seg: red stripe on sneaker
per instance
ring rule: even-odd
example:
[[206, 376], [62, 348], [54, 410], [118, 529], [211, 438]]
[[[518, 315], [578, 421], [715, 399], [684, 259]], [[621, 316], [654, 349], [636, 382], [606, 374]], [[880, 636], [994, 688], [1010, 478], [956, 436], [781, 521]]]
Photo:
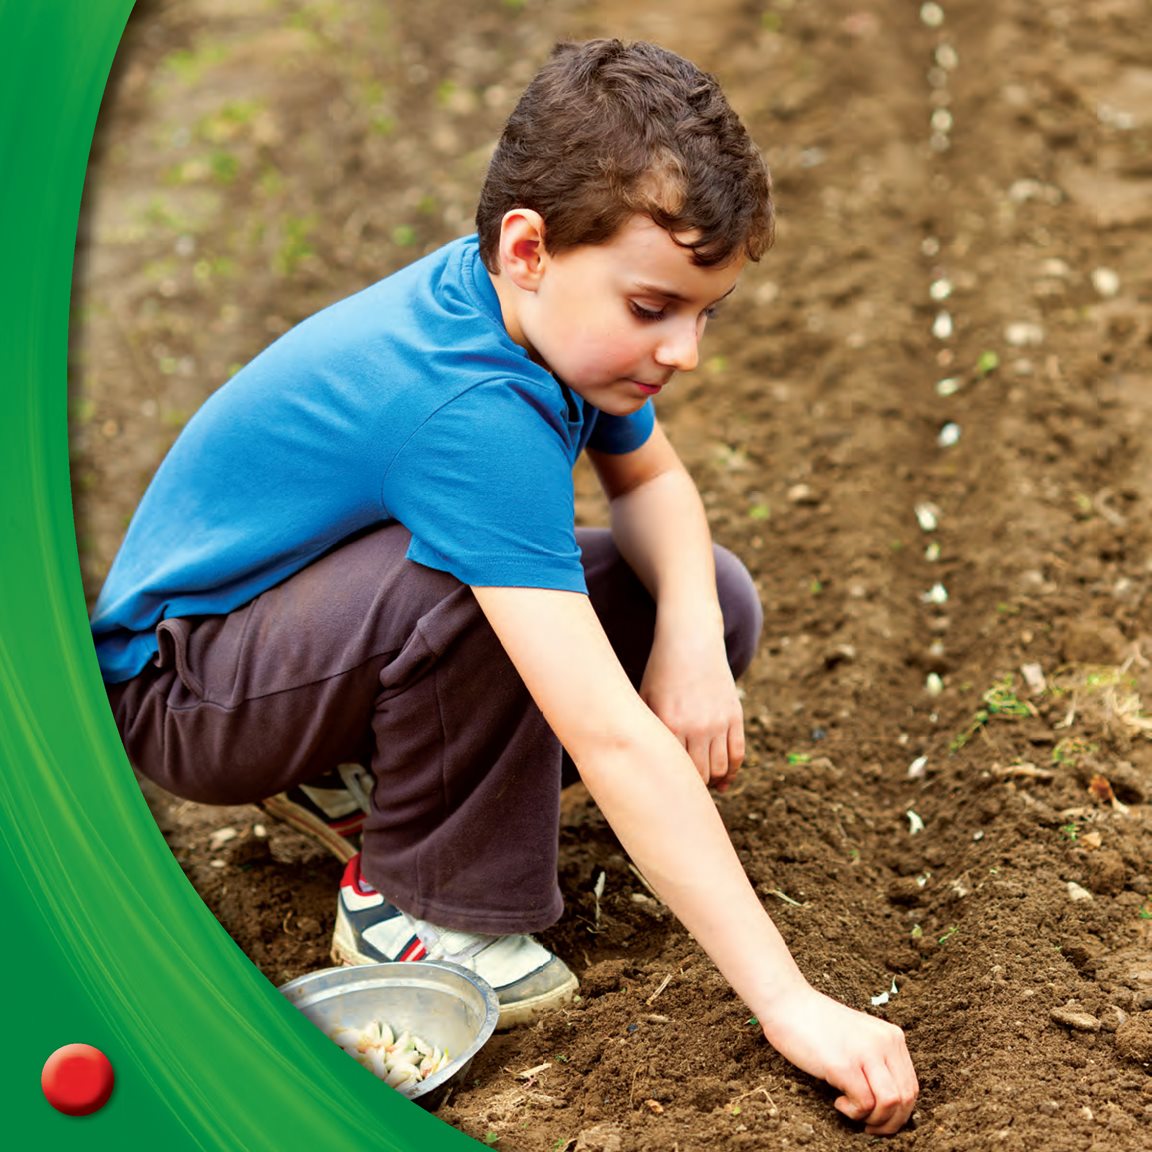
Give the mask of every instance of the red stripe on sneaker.
[[345, 867], [341, 880], [341, 887], [356, 888], [360, 882], [360, 854], [358, 853], [349, 859]]
[[422, 959], [427, 953], [423, 944], [418, 937], [414, 936], [400, 953], [397, 958], [398, 961], [416, 961]]

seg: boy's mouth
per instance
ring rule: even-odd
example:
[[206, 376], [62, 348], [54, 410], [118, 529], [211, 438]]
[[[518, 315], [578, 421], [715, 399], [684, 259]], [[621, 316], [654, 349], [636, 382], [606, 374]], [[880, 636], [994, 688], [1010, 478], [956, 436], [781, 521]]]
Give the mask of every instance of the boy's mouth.
[[658, 383], [647, 383], [637, 380], [632, 381], [645, 395], [652, 396], [660, 392], [667, 382], [665, 381]]

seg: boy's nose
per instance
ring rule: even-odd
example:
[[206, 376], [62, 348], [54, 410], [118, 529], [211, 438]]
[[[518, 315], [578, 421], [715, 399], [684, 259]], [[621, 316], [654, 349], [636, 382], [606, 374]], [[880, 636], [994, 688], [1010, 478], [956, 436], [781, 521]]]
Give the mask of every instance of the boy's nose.
[[685, 372], [695, 369], [698, 363], [699, 333], [695, 324], [677, 326], [675, 330], [665, 333], [657, 350], [655, 358], [660, 364]]

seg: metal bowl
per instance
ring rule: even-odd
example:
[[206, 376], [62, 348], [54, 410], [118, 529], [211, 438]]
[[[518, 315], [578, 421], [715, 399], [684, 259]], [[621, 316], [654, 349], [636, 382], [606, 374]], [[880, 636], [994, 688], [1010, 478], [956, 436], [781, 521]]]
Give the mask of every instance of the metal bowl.
[[474, 1057], [495, 1031], [500, 1006], [495, 991], [485, 980], [461, 966], [444, 961], [387, 963], [325, 969], [301, 976], [281, 986], [279, 990], [328, 1036], [339, 1026], [363, 1028], [373, 1020], [385, 1021], [396, 1033], [407, 1030], [450, 1054], [451, 1062], [402, 1094], [432, 1112], [445, 1100], [454, 1083], [465, 1075]]

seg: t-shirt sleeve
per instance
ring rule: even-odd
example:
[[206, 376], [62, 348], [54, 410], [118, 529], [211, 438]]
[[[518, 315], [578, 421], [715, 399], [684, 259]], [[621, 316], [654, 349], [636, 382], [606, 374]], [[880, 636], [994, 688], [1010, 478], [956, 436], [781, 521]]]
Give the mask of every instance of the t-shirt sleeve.
[[648, 399], [637, 411], [626, 416], [613, 416], [603, 413], [599, 413], [586, 447], [596, 451], [611, 454], [625, 454], [642, 446], [651, 435], [655, 421], [653, 404]]
[[438, 409], [409, 436], [385, 471], [381, 496], [388, 514], [403, 523], [412, 534], [408, 559], [452, 574], [468, 585], [537, 587], [586, 592], [586, 584], [575, 533], [572, 476], [572, 432], [562, 411], [531, 383], [496, 381], [477, 385]]

